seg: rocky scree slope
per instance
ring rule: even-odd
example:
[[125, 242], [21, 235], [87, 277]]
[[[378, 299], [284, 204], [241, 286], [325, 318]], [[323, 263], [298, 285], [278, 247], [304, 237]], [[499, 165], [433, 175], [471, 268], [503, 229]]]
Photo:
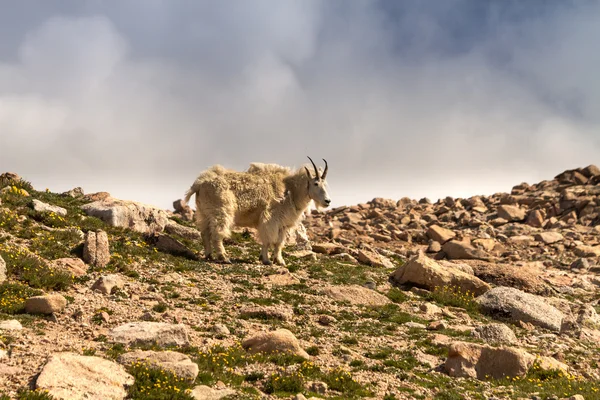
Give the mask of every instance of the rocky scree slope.
[[226, 243], [234, 263], [227, 265], [204, 263], [199, 232], [191, 224], [192, 210], [175, 201], [173, 212], [114, 198], [107, 193], [84, 194], [80, 187], [62, 194], [36, 190], [14, 173], [0, 174], [0, 398], [37, 399], [273, 399], [277, 398], [370, 399], [592, 399], [600, 397], [598, 291], [600, 170], [593, 166], [562, 172], [552, 180], [515, 186], [511, 192], [465, 199], [447, 198], [434, 204], [429, 201], [374, 199], [370, 202], [308, 215], [291, 237], [285, 251], [287, 268], [258, 265], [259, 246], [251, 239], [252, 232], [239, 231]]

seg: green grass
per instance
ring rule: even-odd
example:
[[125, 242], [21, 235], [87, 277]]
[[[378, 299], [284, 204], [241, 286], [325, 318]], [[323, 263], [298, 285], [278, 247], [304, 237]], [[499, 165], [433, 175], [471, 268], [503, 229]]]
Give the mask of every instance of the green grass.
[[42, 294], [40, 290], [33, 289], [28, 286], [18, 283], [13, 283], [5, 282], [0, 285], [0, 313], [10, 314], [23, 313], [26, 300], [30, 297]]
[[162, 400], [192, 400], [194, 399], [188, 391], [193, 386], [185, 379], [177, 376], [171, 372], [142, 362], [136, 362], [126, 367], [127, 371], [135, 378], [135, 382], [128, 390], [128, 399], [137, 399], [141, 400], [145, 399]]
[[73, 279], [71, 275], [65, 271], [55, 270], [49, 266], [38, 257], [23, 248], [4, 244], [0, 246], [0, 254], [6, 262], [7, 268], [7, 274], [9, 278], [14, 278], [29, 285], [34, 288], [54, 290], [63, 290], [69, 287], [72, 283]]
[[433, 291], [429, 292], [426, 298], [428, 300], [444, 306], [449, 306], [463, 308], [470, 314], [476, 314], [480, 312], [479, 304], [475, 301], [475, 297], [474, 293], [468, 290], [464, 291], [460, 287], [454, 286], [445, 286], [441, 287], [436, 287]]

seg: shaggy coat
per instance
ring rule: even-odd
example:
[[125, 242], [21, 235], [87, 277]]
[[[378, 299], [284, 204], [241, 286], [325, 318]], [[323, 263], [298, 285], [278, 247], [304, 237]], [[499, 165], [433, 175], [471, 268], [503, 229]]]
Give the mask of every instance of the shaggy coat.
[[293, 172], [288, 168], [273, 164], [253, 163], [247, 171], [241, 172], [226, 169], [220, 165], [216, 165], [201, 173], [186, 194], [184, 201], [188, 203], [192, 195], [196, 194], [196, 220], [202, 235], [206, 258], [210, 259], [214, 250], [218, 262], [229, 262], [223, 244], [223, 239], [230, 237], [232, 226], [253, 228], [257, 230], [257, 238], [262, 243], [261, 261], [266, 264], [270, 264], [268, 251], [270, 247], [274, 247], [273, 258], [276, 263], [285, 265], [281, 253], [288, 231], [296, 226], [312, 201], [322, 207], [327, 207], [330, 202], [326, 189], [326, 182], [315, 167], [315, 177], [311, 176], [307, 166]]

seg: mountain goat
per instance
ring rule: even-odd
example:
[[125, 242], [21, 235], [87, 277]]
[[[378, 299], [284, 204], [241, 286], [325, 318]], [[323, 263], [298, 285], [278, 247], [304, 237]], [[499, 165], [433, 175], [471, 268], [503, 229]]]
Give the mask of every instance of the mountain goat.
[[258, 241], [262, 243], [261, 260], [263, 264], [270, 265], [269, 248], [273, 246], [273, 262], [285, 266], [281, 251], [288, 232], [291, 228], [295, 227], [312, 201], [319, 207], [326, 208], [331, 202], [326, 186], [328, 167], [325, 159], [325, 170], [321, 173], [312, 160], [308, 157], [314, 169], [314, 177], [306, 165], [296, 171], [274, 164], [252, 163], [248, 171], [240, 172], [226, 169], [220, 165], [216, 165], [201, 173], [185, 195], [184, 202], [188, 203], [192, 196], [196, 194], [196, 221], [201, 232], [206, 258], [212, 260], [212, 251], [216, 253], [216, 262], [230, 263], [223, 245], [223, 239], [230, 236], [232, 226], [253, 228], [257, 230]]

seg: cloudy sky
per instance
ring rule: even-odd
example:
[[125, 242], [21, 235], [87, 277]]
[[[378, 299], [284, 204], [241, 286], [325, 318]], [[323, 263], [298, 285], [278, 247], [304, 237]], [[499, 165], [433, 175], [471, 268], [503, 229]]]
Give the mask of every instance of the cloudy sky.
[[186, 191], [199, 172], [214, 163], [242, 170], [252, 161], [271, 162], [297, 167], [306, 162], [306, 156], [330, 162], [329, 182], [333, 205], [352, 204], [379, 198], [464, 196], [509, 191], [514, 184], [550, 179], [564, 170], [600, 162], [600, 51], [600, 2], [559, 0], [520, 1], [504, 0], [385, 1], [341, 0], [126, 0], [0, 0], [0, 171], [15, 171], [41, 189], [64, 191], [79, 185], [87, 192], [107, 191], [117, 197], [141, 201], [167, 208]]

